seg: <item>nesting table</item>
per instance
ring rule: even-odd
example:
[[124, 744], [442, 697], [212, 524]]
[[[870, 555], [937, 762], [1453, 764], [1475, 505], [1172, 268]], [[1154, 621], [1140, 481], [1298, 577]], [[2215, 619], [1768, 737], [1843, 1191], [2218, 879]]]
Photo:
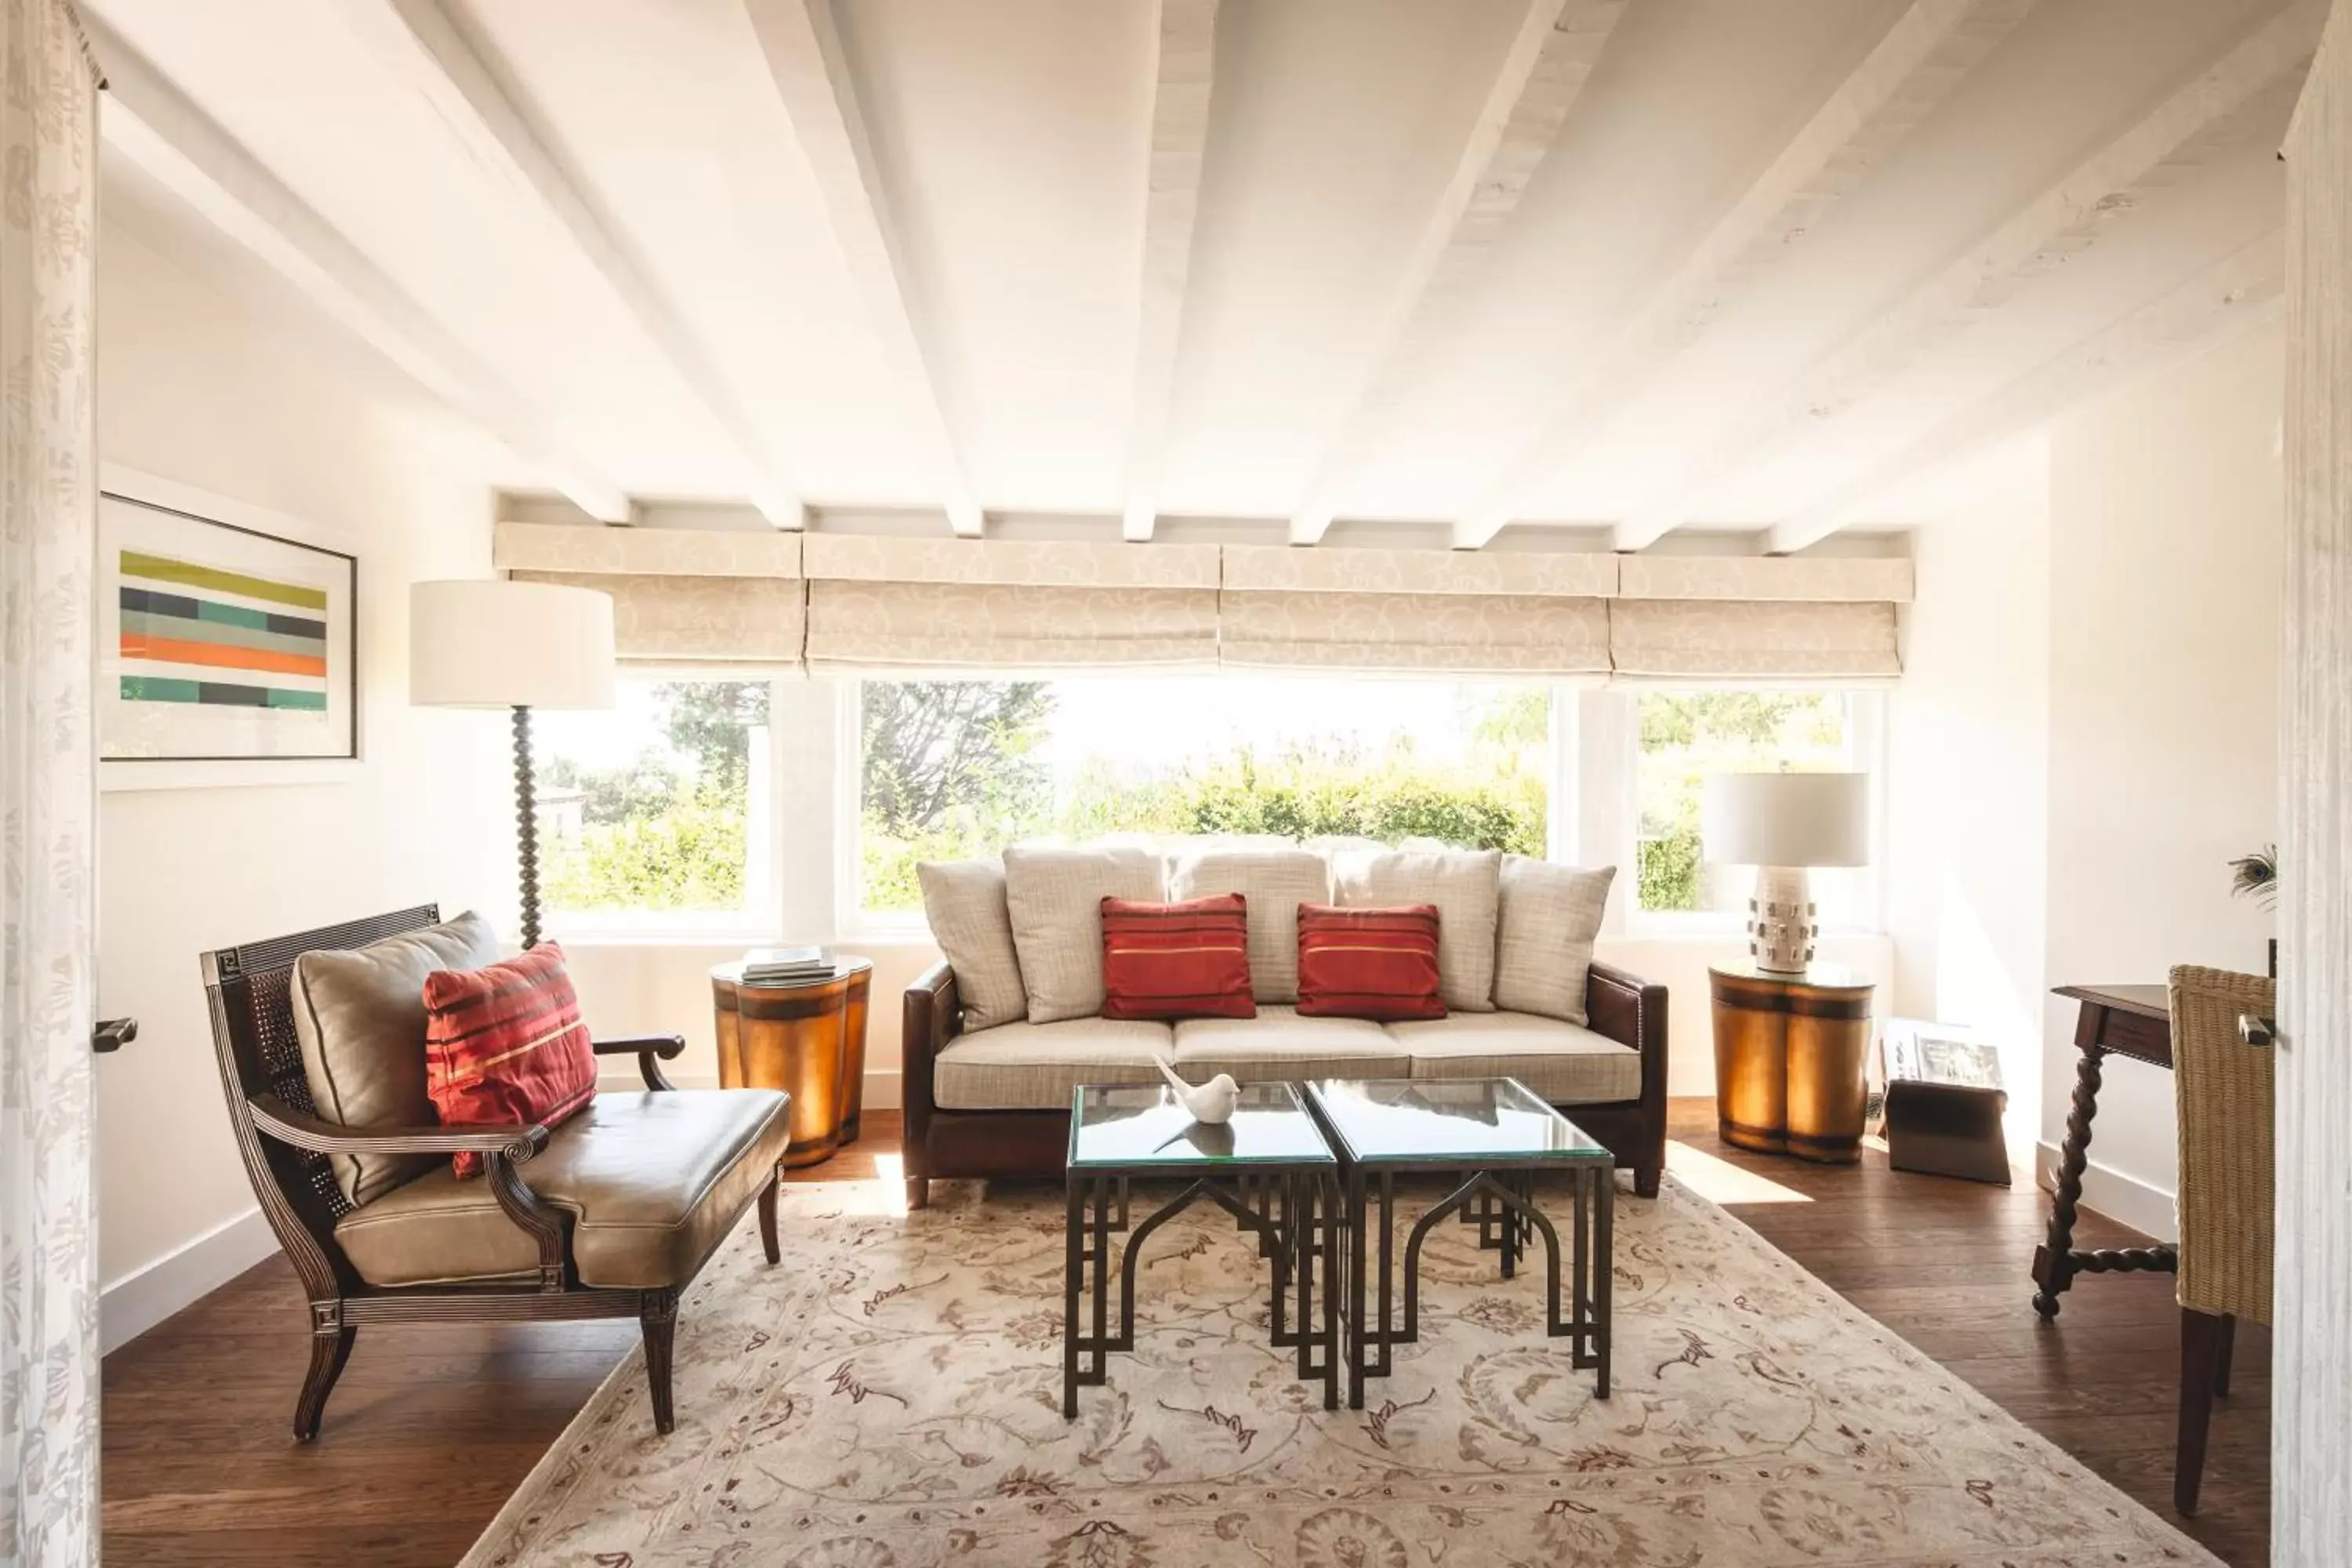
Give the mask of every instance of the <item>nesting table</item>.
[[[1269, 1314], [1273, 1344], [1297, 1350], [1299, 1378], [1324, 1380], [1326, 1408], [1337, 1405], [1336, 1317], [1337, 1227], [1330, 1215], [1338, 1163], [1292, 1085], [1278, 1083], [1247, 1086], [1230, 1121], [1217, 1126], [1194, 1122], [1167, 1086], [1082, 1086], [1074, 1090], [1066, 1172], [1066, 1271], [1063, 1404], [1065, 1418], [1076, 1418], [1077, 1388], [1107, 1383], [1108, 1352], [1134, 1350], [1136, 1271], [1145, 1241], [1163, 1224], [1204, 1197], [1226, 1210], [1272, 1265]], [[1171, 1176], [1188, 1184], [1130, 1228], [1129, 1182]], [[1112, 1235], [1129, 1235], [1118, 1271], [1118, 1330], [1108, 1322]], [[1319, 1328], [1315, 1313], [1315, 1262], [1319, 1244], [1325, 1279]], [[1286, 1297], [1296, 1283], [1297, 1327], [1286, 1327]]]
[[[1391, 1374], [1392, 1346], [1419, 1339], [1420, 1258], [1430, 1230], [1452, 1215], [1478, 1229], [1481, 1247], [1499, 1252], [1502, 1278], [1511, 1279], [1532, 1239], [1540, 1237], [1545, 1251], [1548, 1336], [1570, 1338], [1572, 1367], [1595, 1370], [1595, 1396], [1609, 1397], [1614, 1156], [1517, 1080], [1507, 1079], [1327, 1080], [1309, 1085], [1307, 1097], [1339, 1160], [1343, 1189], [1340, 1219], [1348, 1234], [1347, 1369], [1350, 1408], [1362, 1408], [1364, 1379]], [[1463, 1175], [1454, 1190], [1421, 1215], [1406, 1237], [1402, 1260], [1402, 1318], [1395, 1321], [1396, 1177], [1422, 1172]], [[1536, 1177], [1549, 1171], [1572, 1177], [1571, 1252], [1564, 1259], [1558, 1229], [1537, 1204]], [[1562, 1316], [1564, 1262], [1570, 1310]]]
[[[1429, 1232], [1452, 1216], [1477, 1230], [1480, 1247], [1498, 1253], [1502, 1277], [1512, 1278], [1538, 1238], [1545, 1250], [1547, 1336], [1570, 1339], [1570, 1365], [1594, 1371], [1596, 1396], [1609, 1396], [1613, 1156], [1514, 1079], [1328, 1081], [1248, 1086], [1230, 1123], [1196, 1124], [1165, 1087], [1083, 1086], [1074, 1091], [1066, 1173], [1064, 1415], [1075, 1418], [1078, 1388], [1108, 1383], [1109, 1353], [1134, 1350], [1137, 1270], [1143, 1245], [1159, 1226], [1203, 1198], [1225, 1210], [1270, 1265], [1269, 1326], [1273, 1344], [1296, 1351], [1298, 1377], [1323, 1383], [1325, 1408], [1337, 1408], [1343, 1367], [1350, 1407], [1363, 1408], [1366, 1379], [1391, 1375], [1392, 1347], [1419, 1339], [1420, 1264]], [[1412, 1226], [1398, 1257], [1396, 1178], [1424, 1173], [1449, 1174], [1457, 1184]], [[1539, 1205], [1537, 1179], [1548, 1171], [1570, 1177], [1570, 1247]], [[1130, 1215], [1130, 1182], [1171, 1177], [1186, 1184], [1146, 1216]], [[1112, 1237], [1125, 1234], [1124, 1254], [1114, 1261]], [[1110, 1300], [1112, 1273], [1118, 1275], [1115, 1325]], [[1403, 1316], [1396, 1316], [1400, 1261]]]

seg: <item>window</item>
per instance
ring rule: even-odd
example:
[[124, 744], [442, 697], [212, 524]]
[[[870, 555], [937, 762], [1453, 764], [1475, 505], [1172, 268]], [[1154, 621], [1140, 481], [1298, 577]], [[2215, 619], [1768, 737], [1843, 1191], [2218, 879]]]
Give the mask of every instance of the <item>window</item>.
[[534, 714], [537, 803], [543, 896], [551, 924], [571, 930], [725, 928], [757, 921], [770, 904], [770, 687], [767, 681], [629, 679], [622, 682], [617, 710]]
[[865, 683], [859, 695], [857, 909], [866, 915], [899, 916], [920, 910], [918, 861], [990, 855], [1020, 841], [1079, 842], [1108, 835], [1268, 834], [1296, 839], [1343, 835], [1394, 843], [1414, 838], [1544, 855], [1552, 770], [1551, 692], [1546, 686], [1349, 679], [1106, 678], [1055, 681], [880, 681]]
[[[1643, 692], [1634, 704], [1635, 910], [1648, 915], [1744, 918], [1753, 881], [1753, 869], [1709, 863], [1702, 857], [1700, 807], [1704, 779], [1710, 773], [1751, 771], [1873, 771], [1876, 699], [1837, 691]], [[1815, 899], [1824, 925], [1850, 928], [1870, 924], [1872, 883], [1867, 870], [1820, 869], [1812, 874]]]

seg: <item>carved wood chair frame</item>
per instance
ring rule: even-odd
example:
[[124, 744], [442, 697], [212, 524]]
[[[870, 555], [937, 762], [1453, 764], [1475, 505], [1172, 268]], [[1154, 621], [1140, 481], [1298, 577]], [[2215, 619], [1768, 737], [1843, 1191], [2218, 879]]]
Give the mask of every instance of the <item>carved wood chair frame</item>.
[[[679, 1287], [656, 1289], [598, 1289], [581, 1285], [570, 1254], [570, 1214], [538, 1198], [526, 1181], [525, 1167], [551, 1138], [547, 1126], [377, 1128], [360, 1132], [323, 1121], [315, 1112], [293, 1027], [289, 989], [294, 961], [307, 951], [346, 950], [439, 923], [438, 906], [425, 905], [200, 955], [215, 1048], [230, 1122], [259, 1205], [300, 1279], [310, 1305], [310, 1355], [292, 1423], [297, 1441], [315, 1439], [325, 1405], [363, 1324], [510, 1322], [636, 1317], [641, 1324], [656, 1426], [665, 1435], [674, 1428], [670, 1365]], [[480, 1153], [488, 1187], [509, 1219], [537, 1241], [540, 1263], [534, 1282], [373, 1287], [361, 1279], [334, 1237], [335, 1222], [350, 1210], [327, 1157], [338, 1154], [451, 1154]], [[683, 1036], [660, 1035], [595, 1041], [598, 1056], [635, 1054], [647, 1089], [672, 1090], [660, 1065], [683, 1052]], [[756, 1197], [766, 1259], [778, 1262], [777, 1176], [772, 1174]]]

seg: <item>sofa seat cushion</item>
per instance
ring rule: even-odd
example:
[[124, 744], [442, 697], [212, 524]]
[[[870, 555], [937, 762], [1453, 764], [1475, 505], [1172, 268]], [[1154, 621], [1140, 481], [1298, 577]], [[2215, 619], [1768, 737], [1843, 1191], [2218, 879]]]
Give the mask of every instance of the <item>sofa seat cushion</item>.
[[1046, 1024], [1018, 1022], [958, 1037], [935, 1057], [932, 1085], [934, 1104], [944, 1110], [1068, 1110], [1074, 1087], [1082, 1084], [1134, 1084], [1160, 1082], [1157, 1064], [1171, 1058], [1171, 1026], [1159, 1021], [1089, 1017]]
[[1175, 1025], [1174, 1063], [1180, 1074], [1197, 1084], [1223, 1071], [1239, 1082], [1295, 1081], [1324, 1078], [1403, 1078], [1409, 1076], [1410, 1056], [1376, 1024], [1359, 1018], [1301, 1016], [1294, 1006], [1262, 1006], [1255, 1019], [1192, 1019]]
[[[520, 1168], [525, 1183], [541, 1200], [572, 1215], [571, 1254], [582, 1285], [612, 1289], [664, 1289], [687, 1284], [773, 1174], [790, 1137], [785, 1096], [772, 1089], [630, 1091], [599, 1096], [554, 1131], [542, 1153]], [[446, 1164], [343, 1216], [336, 1238], [362, 1279], [378, 1287], [533, 1279], [539, 1259], [536, 1239], [509, 1220], [485, 1181], [458, 1181]]]
[[1384, 1026], [1388, 1035], [1411, 1058], [1411, 1076], [1417, 1079], [1512, 1077], [1555, 1105], [1611, 1103], [1639, 1099], [1642, 1087], [1642, 1059], [1637, 1050], [1584, 1027], [1526, 1013], [1458, 1014], [1441, 1020], [1402, 1022]]

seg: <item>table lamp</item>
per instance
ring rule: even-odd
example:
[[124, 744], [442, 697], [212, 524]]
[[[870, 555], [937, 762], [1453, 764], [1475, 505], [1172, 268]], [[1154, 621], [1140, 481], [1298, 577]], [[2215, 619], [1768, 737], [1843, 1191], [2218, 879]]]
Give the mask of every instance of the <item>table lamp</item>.
[[1705, 779], [1702, 810], [1704, 856], [1710, 861], [1759, 868], [1748, 921], [1750, 953], [1758, 970], [1779, 973], [1802, 973], [1812, 957], [1818, 927], [1808, 872], [1814, 867], [1859, 867], [1868, 863], [1868, 774], [1856, 773], [1770, 773], [1715, 774]]
[[535, 813], [530, 742], [531, 709], [604, 709], [615, 704], [615, 654], [613, 600], [604, 593], [565, 585], [506, 580], [420, 581], [411, 587], [411, 702], [416, 705], [511, 709], [518, 816], [521, 940], [526, 952], [540, 940]]

